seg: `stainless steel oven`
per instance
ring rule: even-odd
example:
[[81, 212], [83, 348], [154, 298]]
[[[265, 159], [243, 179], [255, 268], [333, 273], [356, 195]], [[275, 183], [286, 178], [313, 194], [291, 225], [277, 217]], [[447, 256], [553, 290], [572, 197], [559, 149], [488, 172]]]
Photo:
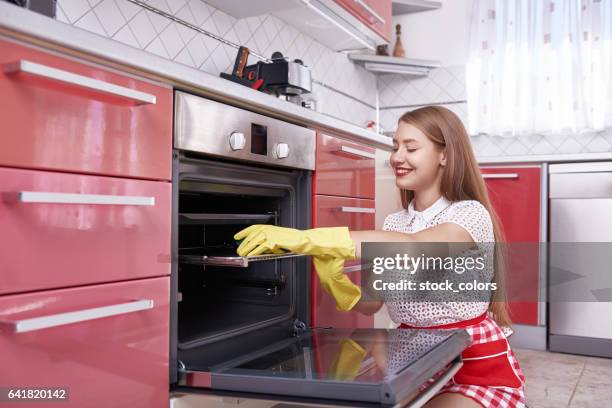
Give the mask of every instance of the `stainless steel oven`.
[[311, 181], [315, 160], [315, 132], [307, 128], [182, 92], [175, 92], [175, 143], [173, 177], [173, 258], [171, 308], [171, 385], [174, 392], [207, 394], [272, 395], [272, 399], [297, 398], [303, 401], [332, 400], [341, 404], [395, 404], [412, 397], [419, 387], [437, 372], [446, 368], [446, 378], [461, 365], [456, 359], [470, 339], [464, 331], [419, 333], [407, 330], [313, 328], [310, 324], [311, 266], [309, 258], [293, 254], [269, 255], [247, 258], [237, 257], [233, 234], [248, 225], [262, 223], [298, 228], [310, 228], [311, 204]]

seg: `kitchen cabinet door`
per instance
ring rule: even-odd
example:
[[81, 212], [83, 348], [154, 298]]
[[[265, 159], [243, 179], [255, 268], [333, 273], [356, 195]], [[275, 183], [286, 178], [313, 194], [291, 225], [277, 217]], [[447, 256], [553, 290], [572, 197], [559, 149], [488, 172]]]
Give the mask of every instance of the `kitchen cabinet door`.
[[538, 325], [538, 301], [540, 289], [540, 261], [539, 256], [541, 192], [541, 167], [488, 167], [482, 169], [491, 202], [501, 222], [508, 245], [508, 254], [506, 278], [507, 288], [511, 317], [514, 323], [533, 325]]
[[6, 168], [0, 168], [0, 281], [0, 294], [5, 294], [166, 275], [170, 274], [171, 183], [161, 181], [151, 181]]
[[368, 27], [382, 37], [388, 42], [391, 42], [392, 26], [392, 0], [335, 0], [336, 3], [358, 19]]
[[[70, 407], [94, 407], [98, 408], [167, 407], [169, 394], [169, 277], [157, 278], [24, 294], [0, 296], [0, 360], [2, 364], [0, 383], [3, 387], [40, 389], [68, 388], [68, 401], [56, 405]], [[22, 401], [17, 403], [1, 403], [2, 407], [51, 406], [56, 404], [26, 404]]]
[[[371, 200], [315, 195], [313, 202], [313, 227], [347, 226], [351, 230], [373, 230], [375, 225], [375, 201]], [[313, 267], [312, 298], [312, 320], [314, 326], [323, 327], [348, 328], [372, 328], [374, 323], [373, 316], [367, 316], [357, 312], [343, 312], [336, 310], [335, 300], [323, 290]], [[345, 272], [355, 284], [361, 285], [361, 265], [357, 262], [346, 261], [345, 266]]]
[[322, 134], [317, 134], [316, 169], [314, 177], [314, 193], [326, 195], [373, 199], [375, 195], [375, 149], [367, 146]]
[[112, 71], [11, 42], [0, 40], [0, 96], [0, 121], [3, 126], [2, 148], [0, 152], [0, 165], [18, 167], [163, 180], [170, 180], [171, 176], [173, 94], [171, 89]]

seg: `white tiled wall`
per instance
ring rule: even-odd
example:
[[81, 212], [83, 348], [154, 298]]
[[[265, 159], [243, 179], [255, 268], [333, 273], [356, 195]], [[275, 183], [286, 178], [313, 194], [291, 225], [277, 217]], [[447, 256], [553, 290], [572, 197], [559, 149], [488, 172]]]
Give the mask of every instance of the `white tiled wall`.
[[[241, 44], [262, 55], [269, 57], [273, 51], [281, 51], [286, 57], [302, 59], [313, 71], [313, 79], [326, 85], [315, 85], [313, 92], [320, 110], [324, 113], [363, 126], [369, 120], [375, 119], [376, 77], [348, 60], [345, 54], [334, 52], [274, 16], [264, 15], [238, 20], [200, 0], [147, 0], [153, 6], [234, 43]], [[129, 45], [204, 71], [214, 75], [231, 71], [237, 50], [214, 39], [142, 8], [125, 0], [58, 0], [57, 19]], [[257, 61], [251, 56], [250, 64]]]
[[[405, 112], [425, 105], [434, 104], [445, 106], [453, 111], [467, 124], [467, 110], [465, 88], [465, 73], [463, 64], [432, 70], [428, 77], [414, 77], [398, 75], [386, 75], [379, 78], [379, 92], [381, 111], [381, 124], [385, 130], [390, 131], [395, 129], [399, 117]], [[533, 135], [510, 138], [487, 135], [472, 136], [472, 142], [477, 156], [487, 157], [529, 155], [591, 153], [612, 152], [612, 128], [599, 133], [571, 134], [559, 136], [547, 136]]]
[[398, 118], [407, 111], [416, 109], [422, 106], [434, 104], [444, 106], [455, 112], [465, 121], [467, 120], [467, 109], [465, 103], [465, 72], [463, 66], [453, 66], [433, 69], [427, 77], [419, 77], [404, 75], [384, 75], [380, 77], [378, 82], [379, 86], [380, 120], [385, 131], [395, 130]]

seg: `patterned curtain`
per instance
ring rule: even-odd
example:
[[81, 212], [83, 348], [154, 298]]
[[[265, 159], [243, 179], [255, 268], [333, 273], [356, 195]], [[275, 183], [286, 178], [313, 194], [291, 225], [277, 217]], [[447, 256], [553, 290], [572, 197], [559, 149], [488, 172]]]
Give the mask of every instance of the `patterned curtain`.
[[468, 121], [470, 133], [509, 136], [536, 134], [562, 134], [601, 130], [612, 126], [612, 0], [474, 0], [472, 15], [469, 57], [466, 68], [468, 105]]

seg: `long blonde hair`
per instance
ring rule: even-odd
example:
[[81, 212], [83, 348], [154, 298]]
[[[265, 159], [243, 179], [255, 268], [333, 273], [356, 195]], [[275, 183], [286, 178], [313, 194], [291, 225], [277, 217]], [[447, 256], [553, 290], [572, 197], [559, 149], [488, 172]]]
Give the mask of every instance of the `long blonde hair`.
[[[505, 241], [498, 217], [490, 202], [484, 181], [474, 154], [468, 134], [461, 120], [450, 110], [440, 106], [428, 106], [405, 113], [400, 117], [399, 122], [403, 122], [414, 126], [424, 133], [428, 138], [438, 146], [446, 150], [446, 164], [443, 170], [441, 182], [441, 193], [448, 201], [475, 200], [481, 203], [487, 210], [491, 217], [496, 243]], [[505, 257], [500, 245], [495, 245], [495, 270], [493, 280], [498, 286], [490, 302], [489, 311], [499, 325], [510, 326], [511, 320], [508, 311], [505, 294]], [[403, 208], [407, 208], [414, 195], [414, 191], [400, 189]]]

